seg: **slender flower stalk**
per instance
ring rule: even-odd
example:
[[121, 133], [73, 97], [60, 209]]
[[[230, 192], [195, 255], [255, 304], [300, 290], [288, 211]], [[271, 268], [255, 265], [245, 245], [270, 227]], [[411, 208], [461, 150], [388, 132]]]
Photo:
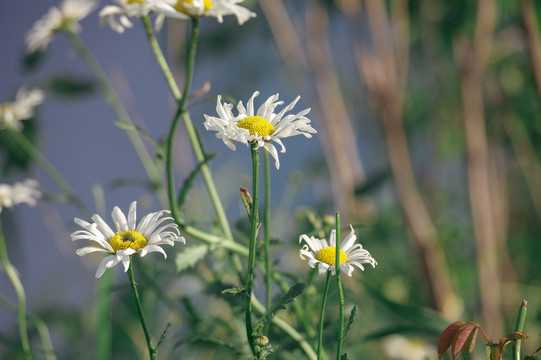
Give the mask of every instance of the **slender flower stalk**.
[[[196, 49], [199, 33], [199, 26], [198, 19], [192, 19], [192, 30], [189, 48], [188, 49], [186, 69], [186, 83], [184, 92], [181, 92], [175, 81], [164, 55], [160, 47], [153, 30], [148, 17], [142, 17], [143, 25], [153, 52], [162, 71], [172, 94], [176, 101], [179, 102], [179, 108], [171, 125], [168, 141], [168, 148], [171, 152], [167, 159], [171, 161], [167, 167], [168, 187], [169, 199], [173, 217], [180, 223], [180, 218], [178, 213], [178, 209], [173, 210], [176, 206], [176, 201], [174, 207], [170, 200], [175, 199], [174, 192], [174, 182], [172, 162], [172, 156], [174, 141], [174, 135], [178, 125], [179, 119], [182, 119], [195, 156], [198, 162], [203, 163], [201, 167], [201, 172], [207, 188], [208, 193], [215, 209], [220, 224], [224, 232], [225, 239], [233, 245], [234, 240], [224, 208], [215, 186], [213, 178], [208, 164], [204, 163], [205, 157], [203, 146], [198, 137], [196, 131], [189, 115], [185, 108], [187, 98], [189, 93], [193, 71]], [[238, 273], [242, 268], [238, 256], [233, 255], [233, 263]], [[180, 106], [181, 102], [184, 106]]]
[[137, 311], [145, 336], [150, 357], [150, 359], [155, 359], [157, 354], [157, 349], [153, 345], [152, 341], [144, 315], [142, 306], [138, 292], [136, 283], [134, 279], [132, 266], [134, 262], [130, 256], [130, 261], [128, 271], [128, 275], [132, 292], [133, 292], [137, 307]]
[[[105, 99], [110, 105], [120, 121], [127, 124], [134, 125], [129, 115], [116, 94], [106, 75], [98, 62], [79, 36], [68, 29], [62, 29], [73, 46], [92, 72], [97, 81]], [[127, 131], [126, 133], [131, 144], [138, 156], [152, 184], [155, 189], [155, 193], [159, 201], [162, 206], [167, 203], [165, 195], [161, 187], [161, 178], [153, 159], [151, 158], [138, 133], [134, 131]]]
[[160, 47], [151, 24], [148, 16], [143, 16], [142, 19], [143, 27], [147, 36], [149, 43], [158, 63], [159, 66], [162, 71], [168, 85], [173, 96], [176, 101], [179, 101], [181, 97], [181, 93], [179, 88], [169, 67], [166, 59]]
[[96, 328], [99, 330], [96, 333], [96, 358], [102, 360], [112, 360], [112, 321], [111, 317], [112, 295], [111, 289], [113, 285], [114, 273], [112, 272], [105, 272], [96, 285], [97, 295], [97, 299], [95, 307]]
[[[285, 321], [278, 316], [273, 316], [271, 321], [276, 327], [280, 329], [286, 334], [292, 338], [299, 346], [310, 360], [316, 360], [316, 353], [312, 347], [307, 341], [304, 335], [300, 333], [294, 328]], [[252, 296], [252, 303], [254, 310], [258, 312], [260, 315], [264, 315], [266, 313], [266, 309], [258, 300], [255, 296]]]
[[268, 152], [264, 152], [264, 172], [265, 200], [264, 219], [263, 223], [264, 229], [264, 241], [265, 263], [265, 267], [266, 271], [265, 275], [266, 295], [266, 305], [268, 310], [272, 304], [271, 301], [271, 282], [272, 276], [270, 256], [270, 167], [269, 156]]
[[0, 259], [6, 274], [14, 287], [16, 293], [18, 306], [17, 311], [19, 327], [19, 332], [24, 360], [32, 360], [27, 330], [26, 309], [26, 301], [24, 289], [15, 269], [9, 259], [2, 227], [2, 224], [0, 220]]
[[[525, 320], [527, 309], [527, 301], [523, 300], [520, 307], [518, 312], [516, 325], [515, 330], [515, 331], [520, 332], [518, 331], [522, 332], [524, 327]], [[513, 354], [513, 360], [520, 360], [521, 358], [521, 345], [522, 341], [521, 339], [517, 339], [514, 345]]]
[[324, 314], [326, 303], [328, 292], [330, 281], [332, 274], [329, 270], [327, 273], [325, 287], [323, 295], [321, 308], [320, 313], [320, 318], [318, 335], [317, 352], [317, 359], [319, 360], [321, 358], [322, 344], [323, 327], [324, 319]]
[[[336, 279], [338, 291], [339, 309], [339, 320], [338, 335], [337, 356], [337, 360], [341, 359], [342, 346], [343, 340], [344, 314], [344, 298], [341, 280], [340, 273], [341, 275], [341, 271], [336, 271]], [[340, 216], [338, 212], [336, 214], [336, 255], [335, 264], [340, 264], [341, 249], [340, 246]]]
[[30, 141], [21, 133], [13, 129], [7, 128], [12, 139], [14, 139], [22, 149], [42, 168], [58, 187], [77, 208], [83, 215], [90, 215], [91, 212], [82, 200], [77, 195], [71, 186], [56, 169]]
[[192, 30], [187, 54], [186, 69], [186, 76], [185, 80], [184, 91], [178, 102], [178, 109], [172, 121], [167, 140], [166, 155], [166, 162], [167, 178], [169, 202], [173, 217], [178, 220], [180, 216], [178, 206], [176, 202], [173, 157], [174, 142], [176, 133], [180, 118], [185, 116], [186, 112], [186, 106], [187, 96], [190, 90], [193, 73], [197, 43], [199, 35], [199, 24], [198, 19], [192, 19]]
[[251, 152], [253, 176], [252, 180], [253, 186], [252, 203], [250, 234], [249, 253], [247, 270], [246, 275], [246, 297], [245, 312], [246, 332], [249, 343], [253, 353], [255, 353], [252, 319], [252, 296], [254, 275], [255, 259], [258, 214], [259, 198], [259, 154], [256, 143], [250, 145]]

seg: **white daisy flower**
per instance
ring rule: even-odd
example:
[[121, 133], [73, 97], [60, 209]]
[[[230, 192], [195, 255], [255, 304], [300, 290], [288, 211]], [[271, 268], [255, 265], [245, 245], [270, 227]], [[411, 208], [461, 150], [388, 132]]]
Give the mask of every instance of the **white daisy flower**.
[[52, 7], [42, 18], [38, 20], [27, 34], [26, 40], [27, 50], [31, 52], [38, 50], [45, 50], [57, 31], [65, 28], [74, 33], [78, 33], [82, 30], [79, 22], [96, 8], [97, 4], [97, 0], [64, 0], [59, 7]]
[[17, 182], [12, 185], [4, 184], [0, 184], [0, 213], [3, 208], [11, 208], [16, 205], [22, 203], [26, 203], [31, 206], [35, 206], [38, 200], [41, 196], [41, 192], [37, 189], [39, 185], [37, 181], [32, 179], [27, 179], [22, 182]]
[[129, 18], [146, 16], [152, 11], [160, 0], [116, 0], [117, 5], [109, 5], [104, 7], [99, 14], [100, 20], [102, 25], [107, 24], [115, 31], [119, 33], [124, 33], [125, 29], [133, 27], [133, 25]]
[[20, 131], [22, 128], [21, 120], [26, 120], [32, 117], [34, 114], [35, 107], [43, 102], [45, 94], [42, 90], [36, 88], [32, 89], [28, 89], [22, 86], [18, 91], [13, 102], [5, 102], [0, 105], [0, 130], [10, 127]]
[[233, 104], [221, 103], [221, 96], [218, 96], [216, 109], [219, 117], [204, 115], [206, 120], [204, 124], [207, 130], [217, 131], [216, 137], [221, 138], [230, 149], [236, 150], [235, 142], [247, 144], [252, 143], [257, 144], [257, 148], [262, 147], [269, 152], [275, 160], [276, 169], [280, 168], [278, 154], [273, 142], [280, 144], [282, 154], [287, 150], [280, 139], [301, 134], [310, 139], [312, 133], [318, 132], [310, 126], [311, 121], [304, 116], [309, 113], [310, 108], [303, 110], [296, 114], [284, 115], [293, 108], [300, 98], [300, 95], [292, 102], [278, 113], [273, 113], [276, 107], [283, 104], [283, 101], [278, 101], [279, 94], [272, 95], [254, 113], [254, 98], [260, 94], [256, 90], [247, 104], [247, 109], [240, 101], [237, 106], [238, 115], [235, 117], [232, 112]]
[[[334, 276], [335, 274], [336, 248], [336, 230], [332, 229], [329, 243], [324, 239], [320, 240], [312, 236], [311, 238], [304, 234], [299, 237], [299, 244], [304, 240], [305, 244], [300, 251], [300, 258], [303, 260], [308, 259], [308, 263], [313, 269], [317, 265], [320, 276], [330, 270]], [[341, 243], [339, 259], [340, 259], [340, 270], [351, 276], [354, 269], [353, 265], [364, 271], [363, 263], [367, 263], [375, 267], [377, 263], [367, 250], [363, 249], [362, 244], [355, 244], [356, 238], [353, 227], [350, 224], [351, 231]]]
[[179, 235], [178, 226], [173, 222], [169, 222], [172, 218], [163, 215], [169, 213], [168, 209], [148, 214], [136, 225], [136, 200], [130, 206], [127, 218], [119, 208], [115, 207], [112, 212], [112, 218], [115, 224], [116, 231], [112, 230], [98, 214], [92, 216], [92, 224], [76, 217], [73, 221], [84, 229], [71, 233], [71, 240], [90, 240], [96, 244], [81, 248], [75, 252], [80, 256], [95, 252], [101, 252], [111, 254], [103, 259], [99, 265], [95, 277], [100, 278], [106, 270], [120, 263], [124, 266], [124, 273], [128, 270], [131, 255], [138, 255], [142, 257], [151, 252], [161, 252], [166, 259], [166, 252], [159, 246], [165, 244], [173, 246], [175, 242], [185, 243], [185, 239]]
[[223, 16], [230, 15], [235, 15], [240, 26], [251, 18], [257, 15], [248, 9], [237, 4], [245, 0], [163, 0], [156, 6], [156, 11], [159, 15], [156, 21], [158, 27], [160, 27], [164, 17], [167, 16], [186, 20], [191, 18], [208, 17], [216, 17], [219, 22], [223, 22]]

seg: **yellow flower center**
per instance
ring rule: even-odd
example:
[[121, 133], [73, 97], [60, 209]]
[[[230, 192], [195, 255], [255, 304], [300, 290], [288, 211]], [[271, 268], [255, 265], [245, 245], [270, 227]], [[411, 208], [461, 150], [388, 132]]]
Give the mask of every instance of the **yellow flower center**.
[[[178, 0], [175, 6], [174, 5], [175, 10], [176, 10], [189, 16], [193, 15], [189, 13], [189, 9], [184, 6], [185, 5], [192, 5], [193, 1], [194, 0]], [[210, 0], [203, 0], [204, 8], [204, 9], [203, 13], [207, 12], [213, 5], [212, 1]], [[142, 1], [140, 0], [129, 0], [132, 1]]]
[[11, 106], [11, 104], [7, 102], [3, 102], [5, 103], [0, 104], [0, 111], [6, 112]]
[[128, 0], [127, 3], [130, 4], [143, 4], [144, 2], [144, 0]]
[[109, 243], [115, 252], [121, 250], [125, 250], [129, 248], [136, 250], [146, 247], [147, 242], [144, 236], [138, 232], [134, 231], [123, 231], [114, 235], [109, 241]]
[[[335, 265], [336, 255], [336, 247], [332, 246], [328, 246], [320, 250], [316, 255], [316, 259], [327, 264], [331, 266]], [[339, 259], [340, 263], [346, 263], [347, 261], [347, 256], [344, 251], [340, 249]]]
[[237, 126], [241, 128], [249, 130], [250, 135], [257, 136], [261, 136], [263, 137], [274, 134], [275, 129], [271, 123], [267, 120], [262, 117], [258, 116], [249, 116], [238, 122]]

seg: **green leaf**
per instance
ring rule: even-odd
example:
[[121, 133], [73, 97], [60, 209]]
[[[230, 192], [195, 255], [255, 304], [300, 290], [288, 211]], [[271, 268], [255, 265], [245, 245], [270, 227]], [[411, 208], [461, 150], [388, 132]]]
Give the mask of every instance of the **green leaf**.
[[348, 334], [355, 319], [357, 312], [357, 306], [354, 306], [351, 311], [349, 319], [344, 332], [342, 339], [345, 339]]
[[[8, 177], [10, 174], [20, 172], [18, 171], [29, 172], [30, 170], [30, 166], [33, 160], [27, 151], [21, 150], [21, 146], [17, 140], [13, 138], [9, 131], [3, 130], [5, 131], [0, 131], [0, 164], [2, 164], [2, 176]], [[21, 135], [26, 137], [36, 148], [39, 148], [37, 126], [35, 117], [23, 121], [23, 127]]]
[[178, 207], [181, 208], [185, 201], [188, 193], [191, 188], [192, 187], [196, 177], [201, 170], [203, 166], [212, 160], [217, 154], [209, 154], [205, 155], [205, 159], [196, 166], [184, 181], [180, 191], [178, 195], [177, 202]]
[[47, 88], [61, 96], [72, 97], [87, 95], [95, 91], [96, 86], [94, 81], [84, 78], [72, 75], [62, 74], [53, 75], [47, 84]]
[[278, 299], [274, 303], [271, 307], [267, 312], [265, 316], [273, 314], [279, 310], [287, 308], [284, 306], [291, 302], [295, 301], [295, 297], [299, 296], [304, 291], [305, 287], [305, 283], [296, 283], [284, 294]]
[[233, 287], [234, 288], [229, 288], [222, 291], [221, 292], [222, 294], [227, 295], [232, 295], [234, 296], [240, 293], [242, 293], [246, 291], [246, 289], [245, 288], [241, 288]]
[[45, 57], [46, 53], [45, 51], [37, 50], [38, 51], [30, 52], [26, 52], [22, 55], [21, 60], [23, 71], [28, 72], [36, 70], [38, 67], [43, 61]]
[[274, 302], [262, 319], [258, 323], [254, 328], [259, 328], [263, 327], [265, 323], [271, 319], [278, 310], [285, 309], [287, 304], [291, 302], [295, 301], [295, 297], [299, 296], [304, 291], [305, 287], [305, 283], [296, 283], [284, 294]]
[[177, 254], [175, 260], [177, 274], [193, 266], [207, 254], [208, 250], [208, 245], [200, 245], [187, 247], [186, 246], [185, 250]]

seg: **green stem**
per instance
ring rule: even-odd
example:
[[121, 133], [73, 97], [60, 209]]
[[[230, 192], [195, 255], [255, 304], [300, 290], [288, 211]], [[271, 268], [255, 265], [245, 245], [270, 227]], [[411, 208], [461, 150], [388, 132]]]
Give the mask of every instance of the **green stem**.
[[266, 305], [268, 310], [272, 304], [271, 301], [271, 282], [272, 274], [271, 270], [270, 251], [270, 174], [269, 155], [267, 151], [264, 151], [264, 169], [265, 173], [264, 175], [265, 197], [264, 220], [263, 219], [264, 233], [264, 243], [265, 263], [266, 275], [265, 273], [266, 296]]
[[327, 273], [325, 287], [323, 295], [321, 308], [320, 313], [319, 332], [318, 332], [317, 355], [317, 359], [319, 360], [321, 356], [323, 331], [324, 315], [325, 309], [329, 286], [331, 277], [331, 273], [329, 270]]
[[130, 283], [135, 299], [137, 307], [137, 312], [146, 338], [148, 350], [149, 351], [150, 359], [156, 359], [157, 352], [152, 343], [152, 341], [147, 325], [144, 315], [142, 306], [138, 292], [136, 283], [134, 279], [132, 266], [133, 262], [132, 261], [132, 257], [130, 257], [130, 262], [128, 270], [128, 275]]
[[[271, 321], [275, 325], [299, 344], [300, 347], [304, 352], [310, 360], [316, 360], [316, 354], [313, 349], [310, 345], [306, 340], [302, 334], [301, 334], [285, 321], [277, 316], [274, 316]], [[266, 309], [258, 300], [255, 296], [252, 296], [252, 303], [253, 307], [258, 313], [262, 315], [266, 313]]]
[[337, 356], [337, 360], [340, 360], [341, 356], [343, 339], [344, 315], [344, 298], [341, 280], [340, 273], [340, 237], [340, 216], [338, 212], [336, 214], [336, 251], [335, 268], [336, 280], [338, 288], [339, 306], [339, 322], [338, 335]]
[[177, 85], [173, 75], [168, 65], [165, 57], [162, 52], [149, 19], [149, 16], [143, 16], [142, 18], [143, 26], [153, 52], [166, 80], [173, 95], [175, 100], [179, 101], [181, 97], [181, 92]]
[[13, 286], [16, 293], [18, 306], [17, 310], [19, 327], [19, 331], [24, 359], [28, 360], [32, 359], [27, 331], [26, 314], [26, 302], [24, 289], [15, 269], [12, 265], [9, 260], [7, 249], [3, 232], [1, 220], [0, 222], [0, 258], [5, 271]]
[[[42, 352], [46, 360], [57, 360], [53, 347], [49, 331], [46, 325], [41, 318], [30, 312], [27, 312], [27, 322], [35, 327], [39, 335], [41, 341], [42, 347]], [[12, 303], [6, 298], [0, 294], [0, 305], [13, 313], [18, 314], [18, 306]]]
[[[192, 19], [192, 32], [188, 52], [188, 56], [186, 68], [186, 82], [184, 92], [181, 93], [174, 79], [174, 78], [156, 38], [148, 17], [143, 17], [143, 25], [153, 52], [168, 84], [172, 94], [179, 104], [179, 110], [175, 118], [178, 116], [182, 119], [194, 153], [197, 161], [201, 163], [205, 161], [205, 153], [189, 115], [185, 108], [186, 101], [189, 94], [193, 69], [193, 64], [199, 32], [198, 19]], [[207, 188], [209, 195], [214, 207], [221, 227], [227, 240], [233, 242], [234, 240], [225, 211], [217, 192], [208, 163], [201, 166], [201, 172]], [[238, 256], [234, 255], [233, 262], [237, 272], [241, 271], [241, 264]], [[174, 184], [168, 173], [168, 179], [169, 185]], [[175, 216], [176, 221], [181, 219]], [[174, 135], [170, 133], [170, 137]], [[178, 118], [173, 120], [178, 121]], [[172, 189], [169, 189], [170, 194]], [[168, 170], [172, 172], [172, 169]]]
[[192, 28], [190, 40], [188, 48], [186, 64], [186, 76], [183, 95], [181, 96], [174, 80], [156, 40], [147, 17], [146, 22], [143, 18], [143, 24], [145, 27], [152, 49], [155, 54], [159, 64], [162, 69], [167, 80], [178, 103], [178, 108], [173, 120], [168, 134], [166, 150], [166, 164], [169, 204], [173, 217], [180, 220], [180, 214], [176, 200], [173, 159], [174, 143], [176, 132], [181, 117], [184, 119], [187, 113], [186, 108], [187, 97], [190, 90], [194, 67], [197, 44], [199, 33], [198, 19], [192, 19]]
[[42, 154], [23, 134], [14, 129], [8, 128], [9, 134], [28, 155], [40, 166], [55, 183], [58, 187], [79, 210], [82, 214], [90, 216], [91, 213], [82, 200], [77, 196], [75, 192], [69, 184], [56, 169]]
[[[56, 360], [55, 352], [53, 348], [49, 331], [46, 325], [41, 318], [32, 313], [27, 312], [27, 322], [36, 328], [40, 338], [42, 346], [42, 352], [46, 360]], [[18, 306], [12, 303], [6, 298], [0, 294], [0, 305], [13, 313], [18, 314]]]
[[97, 283], [97, 301], [95, 307], [96, 315], [96, 321], [97, 329], [99, 329], [96, 334], [97, 342], [96, 351], [98, 360], [109, 360], [113, 357], [111, 353], [112, 347], [112, 323], [110, 313], [111, 315], [111, 302], [112, 298], [111, 293], [111, 289], [114, 277], [113, 278], [114, 272], [105, 272]]
[[259, 153], [257, 148], [257, 144], [250, 144], [252, 161], [253, 179], [252, 210], [250, 219], [251, 221], [250, 234], [249, 253], [247, 270], [246, 275], [246, 295], [245, 314], [246, 332], [249, 343], [253, 353], [255, 356], [254, 338], [252, 320], [252, 295], [254, 275], [256, 244], [259, 194]]
[[[523, 331], [527, 309], [527, 301], [523, 300], [518, 313], [515, 331]], [[521, 347], [522, 339], [521, 341], [520, 339], [515, 341], [513, 355], [513, 360], [520, 360], [521, 358]]]
[[[79, 36], [67, 29], [63, 29], [66, 35], [75, 49], [88, 66], [96, 79], [98, 84], [102, 91], [105, 99], [110, 105], [118, 118], [122, 122], [127, 123], [135, 127], [129, 115], [119, 99], [102, 68], [93, 55], [88, 49]], [[156, 196], [161, 204], [166, 204], [166, 198], [161, 185], [161, 177], [153, 160], [148, 153], [139, 135], [136, 131], [126, 131], [128, 138], [139, 158], [155, 190]]]

